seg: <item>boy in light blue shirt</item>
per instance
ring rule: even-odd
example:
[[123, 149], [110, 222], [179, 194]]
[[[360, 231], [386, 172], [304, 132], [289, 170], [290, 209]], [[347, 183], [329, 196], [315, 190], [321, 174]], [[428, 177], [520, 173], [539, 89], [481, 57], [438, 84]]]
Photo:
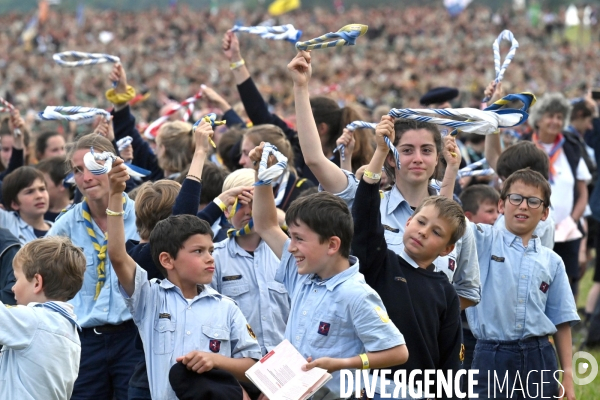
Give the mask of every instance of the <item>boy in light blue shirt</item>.
[[18, 305], [13, 307], [6, 306], [0, 301], [0, 346], [4, 346], [0, 355], [0, 399], [34, 399], [63, 400], [71, 397], [75, 380], [78, 376], [81, 348], [73, 306], [67, 303], [81, 288], [86, 265], [85, 257], [82, 251], [71, 243], [68, 238], [54, 237], [33, 240], [24, 246], [14, 257], [13, 265], [16, 282], [12, 289]]
[[239, 309], [232, 300], [222, 296], [206, 285], [211, 282], [214, 271], [212, 232], [209, 225], [195, 216], [187, 215], [172, 216], [158, 223], [150, 234], [150, 246], [154, 263], [165, 276], [165, 280], [149, 282], [146, 273], [126, 252], [122, 217], [123, 213], [122, 194], [129, 176], [122, 160], [118, 159], [114, 164], [109, 174], [110, 188], [108, 215], [108, 253], [114, 270], [119, 280], [121, 292], [139, 330], [144, 347], [151, 394], [152, 398], [173, 400], [177, 398], [167, 379], [171, 367], [179, 361], [197, 373], [203, 373], [216, 368], [227, 371], [239, 380], [246, 380], [245, 371], [262, 355], [254, 333]]
[[[533, 233], [540, 221], [548, 217], [550, 202], [550, 187], [546, 179], [538, 172], [525, 169], [513, 173], [504, 183], [498, 206], [500, 212], [504, 214], [504, 227], [470, 224], [476, 239], [481, 275], [481, 302], [476, 306], [466, 310], [469, 325], [477, 341], [471, 368], [479, 370], [478, 383], [474, 391], [482, 398], [495, 391], [497, 396], [510, 397], [515, 383], [517, 393], [524, 397], [546, 396], [564, 396], [569, 399], [574, 399], [572, 368], [571, 325], [579, 321], [574, 300], [562, 260], [556, 253], [542, 245], [540, 239]], [[493, 378], [488, 382], [488, 370], [492, 377], [495, 372], [501, 381], [507, 373], [509, 385], [501, 391], [499, 387], [487, 387], [494, 382]], [[562, 383], [559, 390], [556, 353], [548, 339], [553, 334], [563, 375]]]
[[[241, 204], [226, 214], [236, 231], [231, 230], [228, 238], [215, 244], [214, 258], [216, 267], [211, 286], [220, 293], [234, 299], [256, 334], [263, 356], [283, 341], [290, 308], [288, 293], [284, 285], [274, 279], [280, 260], [258, 234], [252, 231], [242, 235], [234, 235], [234, 231], [240, 232], [252, 217], [252, 203]], [[223, 185], [223, 191], [242, 186], [252, 186], [254, 182], [254, 170], [245, 168], [235, 171], [227, 177]]]
[[[355, 369], [383, 368], [403, 364], [409, 358], [403, 336], [390, 320], [378, 294], [364, 282], [364, 277], [358, 271], [358, 259], [349, 255], [353, 231], [352, 215], [344, 202], [334, 195], [324, 192], [300, 198], [294, 201], [286, 213], [286, 222], [291, 236], [290, 240], [279, 226], [273, 193], [269, 184], [255, 187], [253, 208], [255, 230], [281, 260], [275, 279], [284, 284], [291, 298], [291, 309], [285, 336], [308, 361], [306, 369], [321, 367], [332, 373], [333, 378], [314, 395], [314, 399], [341, 399], [339, 370], [344, 369]], [[264, 144], [251, 151], [250, 159], [259, 162]]]

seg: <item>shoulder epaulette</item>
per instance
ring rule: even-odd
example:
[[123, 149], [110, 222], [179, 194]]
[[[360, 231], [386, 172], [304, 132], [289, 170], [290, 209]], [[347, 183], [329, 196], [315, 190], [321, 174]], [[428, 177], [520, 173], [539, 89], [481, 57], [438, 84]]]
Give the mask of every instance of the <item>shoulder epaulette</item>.
[[74, 207], [75, 205], [76, 204], [72, 203], [71, 204], [62, 210], [61, 211], [57, 217], [56, 217], [55, 221], [56, 221]]

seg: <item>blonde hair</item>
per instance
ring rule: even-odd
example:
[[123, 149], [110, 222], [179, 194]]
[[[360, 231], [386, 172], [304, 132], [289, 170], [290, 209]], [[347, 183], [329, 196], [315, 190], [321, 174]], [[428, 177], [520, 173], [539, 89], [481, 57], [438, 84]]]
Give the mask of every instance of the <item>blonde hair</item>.
[[224, 192], [228, 190], [236, 187], [247, 186], [252, 186], [255, 182], [255, 170], [248, 168], [243, 168], [238, 170], [237, 170], [228, 175], [223, 184], [222, 192]]
[[72, 243], [68, 237], [60, 236], [53, 236], [36, 239], [28, 243], [16, 253], [13, 261], [21, 270], [28, 281], [32, 280], [36, 274], [42, 275], [43, 283], [43, 290], [46, 297], [52, 300], [69, 301], [81, 290], [87, 263], [83, 251]]
[[158, 132], [156, 141], [158, 146], [164, 146], [164, 153], [158, 159], [158, 163], [160, 168], [166, 171], [176, 172], [180, 172], [186, 169], [191, 163], [193, 156], [195, 145], [194, 138], [192, 132], [192, 125], [186, 122], [180, 121], [174, 121], [163, 124], [160, 128]]
[[146, 182], [140, 186], [137, 192], [135, 206], [136, 224], [141, 240], [148, 240], [152, 231], [158, 222], [167, 218], [172, 215], [172, 209], [181, 188], [180, 184], [171, 180], [161, 180], [154, 182]]

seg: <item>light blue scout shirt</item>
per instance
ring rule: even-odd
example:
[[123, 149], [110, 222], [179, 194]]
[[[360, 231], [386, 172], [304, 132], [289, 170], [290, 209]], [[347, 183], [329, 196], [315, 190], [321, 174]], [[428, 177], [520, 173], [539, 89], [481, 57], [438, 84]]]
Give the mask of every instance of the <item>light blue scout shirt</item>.
[[238, 245], [235, 239], [228, 238], [214, 245], [215, 272], [211, 286], [218, 292], [235, 300], [237, 304], [255, 332], [263, 355], [265, 355], [284, 340], [284, 334], [289, 314], [290, 304], [288, 293], [283, 284], [274, 280], [280, 261], [267, 244], [262, 240], [252, 256]]
[[[24, 245], [29, 242], [38, 238], [35, 234], [33, 227], [27, 224], [20, 216], [18, 212], [14, 211], [6, 211], [0, 209], [0, 226], [8, 230]], [[53, 222], [49, 221], [45, 221], [49, 226], [53, 226]]]
[[[555, 223], [552, 217], [552, 208], [549, 208], [549, 214], [547, 219], [539, 222], [535, 229], [533, 233], [536, 236], [540, 239], [542, 245], [550, 249], [553, 249], [554, 245]], [[500, 214], [494, 224], [494, 226], [500, 228], [505, 226], [504, 214]]]
[[[289, 238], [283, 247], [283, 255], [275, 279], [284, 284], [291, 296], [291, 313], [284, 335], [305, 358], [310, 357], [317, 359], [322, 357], [343, 358], [354, 357], [366, 351], [372, 352], [385, 350], [405, 344], [404, 337], [390, 319], [378, 294], [365, 282], [364, 277], [359, 271], [359, 263], [356, 257], [350, 256], [350, 268], [324, 281], [313, 275], [299, 275], [295, 259], [288, 250], [291, 241]], [[333, 377], [326, 385], [336, 399], [340, 397], [340, 371], [332, 373]]]
[[[98, 258], [97, 253], [87, 232], [82, 213], [82, 202], [75, 205], [59, 217], [49, 232], [47, 236], [66, 236], [70, 238], [73, 244], [83, 249], [87, 262], [86, 271], [84, 277], [83, 287], [70, 302], [74, 307], [80, 326], [87, 328], [108, 324], [119, 324], [132, 318], [128, 310], [122, 297], [119, 293], [117, 277], [112, 268], [107, 252], [105, 260], [105, 269], [106, 281], [100, 292], [99, 297], [94, 301], [98, 276], [97, 272]], [[125, 195], [127, 200], [124, 206], [124, 216], [125, 240], [140, 240], [135, 223], [135, 203]], [[94, 231], [97, 238], [104, 239], [104, 234], [94, 221], [93, 223]]]
[[511, 233], [505, 227], [498, 227], [469, 223], [469, 228], [475, 235], [481, 273], [482, 293], [481, 301], [477, 306], [466, 309], [469, 325], [476, 339], [495, 340], [514, 340], [551, 335], [557, 331], [556, 325], [567, 322], [573, 323], [579, 321], [576, 307], [562, 259], [551, 250], [541, 245], [540, 239], [536, 237], [529, 240], [528, 247], [524, 247], [521, 238]]
[[[61, 314], [45, 307], [39, 307], [39, 303], [31, 303], [27, 306], [6, 306], [0, 302], [0, 345], [4, 345], [0, 357], [0, 400], [62, 400], [71, 398], [74, 383], [78, 375], [81, 352], [81, 345], [76, 326]], [[54, 304], [60, 306], [73, 321], [76, 317], [71, 304], [55, 301]]]
[[[463, 236], [457, 242], [453, 251], [446, 256], [437, 258], [433, 263], [437, 270], [445, 273], [455, 288], [459, 296], [478, 303], [480, 299], [480, 282], [475, 239], [468, 229]], [[388, 248], [399, 255], [404, 247], [403, 236], [407, 221], [413, 214], [413, 210], [395, 185], [391, 190], [384, 192], [380, 205], [381, 222], [384, 228], [384, 234]], [[352, 207], [358, 185], [358, 181], [353, 174], [343, 170], [348, 179], [348, 185], [342, 192], [335, 194], [347, 203], [349, 207]], [[430, 188], [430, 195], [437, 195], [434, 189]]]
[[196, 350], [209, 353], [216, 353], [233, 358], [261, 358], [260, 348], [249, 325], [240, 310], [232, 300], [219, 294], [207, 285], [194, 299], [189, 300], [185, 299], [180, 289], [167, 280], [149, 282], [147, 272], [136, 265], [134, 294], [129, 298], [121, 286], [121, 292], [139, 330], [144, 347], [151, 394], [153, 399], [168, 400], [178, 400], [168, 380], [170, 368], [176, 363], [176, 358]]

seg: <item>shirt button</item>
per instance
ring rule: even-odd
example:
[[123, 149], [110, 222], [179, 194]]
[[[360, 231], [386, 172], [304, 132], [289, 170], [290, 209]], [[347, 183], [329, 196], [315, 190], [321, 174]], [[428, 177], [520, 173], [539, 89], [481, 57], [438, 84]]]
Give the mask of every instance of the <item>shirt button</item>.
[[317, 290], [317, 289], [315, 289], [314, 291], [316, 294]]
[[187, 335], [191, 335], [191, 332], [189, 331], [186, 332]]
[[523, 279], [526, 279], [526, 275], [521, 275], [522, 280]]
[[217, 333], [215, 333], [214, 336], [217, 337], [220, 335]]
[[523, 325], [519, 324], [518, 323], [517, 328], [521, 328], [522, 326]]
[[266, 316], [263, 316], [262, 319], [264, 322], [266, 320]]
[[306, 315], [307, 313], [307, 311], [303, 311], [303, 313], [301, 314]]
[[109, 310], [106, 308], [104, 308], [103, 311], [106, 312]]
[[191, 310], [191, 306], [190, 306], [186, 309]]
[[296, 336], [296, 340], [299, 340], [300, 337], [298, 336]]
[[520, 298], [519, 303], [523, 303], [524, 301], [525, 300], [521, 299]]

